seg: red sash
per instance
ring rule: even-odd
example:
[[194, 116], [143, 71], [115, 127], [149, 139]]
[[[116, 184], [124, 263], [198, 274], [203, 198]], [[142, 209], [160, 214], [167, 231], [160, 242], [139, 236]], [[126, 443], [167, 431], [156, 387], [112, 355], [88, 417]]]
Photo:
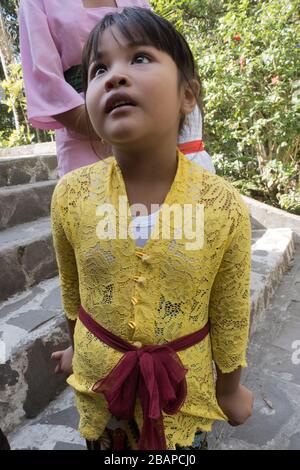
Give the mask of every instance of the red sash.
[[201, 330], [161, 345], [149, 345], [139, 348], [108, 331], [95, 321], [80, 306], [79, 317], [81, 321], [91, 333], [106, 344], [124, 354], [119, 362], [106, 377], [94, 384], [93, 391], [97, 393], [103, 393], [107, 399], [109, 411], [119, 420], [133, 420], [137, 396], [139, 398], [143, 412], [143, 425], [138, 446], [139, 450], [166, 450], [166, 444], [162, 415], [162, 411], [171, 415], [176, 413], [184, 403], [186, 396], [186, 377], [187, 369], [183, 366], [176, 352], [186, 349], [202, 341], [209, 334], [209, 322]]

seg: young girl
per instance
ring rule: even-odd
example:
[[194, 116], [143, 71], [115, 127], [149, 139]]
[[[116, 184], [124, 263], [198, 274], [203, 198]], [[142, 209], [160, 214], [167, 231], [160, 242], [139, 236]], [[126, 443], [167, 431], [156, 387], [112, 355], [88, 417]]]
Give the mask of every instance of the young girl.
[[[19, 14], [20, 46], [29, 121], [35, 128], [55, 130], [59, 177], [73, 169], [92, 163], [111, 155], [111, 147], [94, 132], [89, 126], [85, 107], [81, 76], [81, 62], [82, 50], [91, 30], [107, 13], [115, 11], [121, 12], [124, 7], [140, 7], [151, 8], [147, 0], [21, 0]], [[210, 171], [215, 172], [210, 156], [204, 149], [202, 138], [202, 117], [200, 111], [191, 114], [189, 122], [179, 139], [181, 150], [192, 159]]]
[[[186, 158], [177, 148], [177, 138], [185, 118], [197, 105], [199, 86], [194, 59], [186, 41], [166, 20], [145, 9], [125, 8], [122, 13], [108, 14], [92, 31], [84, 51], [83, 66], [87, 110], [95, 132], [112, 145], [113, 156], [65, 175], [55, 189], [52, 204], [52, 228], [60, 276], [63, 303], [74, 347], [73, 372], [67, 380], [74, 390], [80, 418], [79, 430], [90, 448], [121, 448], [120, 439], [124, 437], [132, 449], [172, 449], [195, 446], [199, 431], [208, 432], [215, 420], [228, 420], [231, 425], [241, 425], [252, 413], [252, 394], [240, 382], [241, 368], [246, 366], [246, 349], [248, 337], [250, 301], [249, 287], [251, 230], [248, 210], [237, 192], [229, 183]], [[148, 210], [148, 232], [137, 229], [142, 207]], [[174, 217], [165, 218], [167, 209], [174, 210]], [[192, 219], [197, 231], [187, 230]], [[213, 360], [216, 366], [216, 382], [214, 375]]]

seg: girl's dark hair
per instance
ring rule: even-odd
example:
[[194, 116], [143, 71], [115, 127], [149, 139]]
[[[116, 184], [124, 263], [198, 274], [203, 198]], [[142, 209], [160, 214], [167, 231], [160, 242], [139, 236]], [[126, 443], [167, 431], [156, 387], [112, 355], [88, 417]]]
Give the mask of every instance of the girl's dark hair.
[[[121, 33], [131, 44], [152, 46], [172, 57], [177, 66], [179, 73], [179, 85], [185, 82], [189, 84], [191, 89], [195, 93], [190, 81], [196, 79], [201, 84], [192, 52], [186, 40], [173, 26], [169, 21], [157, 15], [148, 9], [137, 7], [127, 7], [120, 13], [111, 13], [106, 15], [94, 28], [91, 32], [83, 51], [82, 66], [83, 87], [85, 94], [88, 86], [88, 70], [90, 65], [96, 58], [98, 53], [101, 37], [106, 29], [115, 26]], [[195, 95], [199, 108], [203, 112], [201, 97]], [[179, 131], [183, 129], [184, 117], [180, 119]]]

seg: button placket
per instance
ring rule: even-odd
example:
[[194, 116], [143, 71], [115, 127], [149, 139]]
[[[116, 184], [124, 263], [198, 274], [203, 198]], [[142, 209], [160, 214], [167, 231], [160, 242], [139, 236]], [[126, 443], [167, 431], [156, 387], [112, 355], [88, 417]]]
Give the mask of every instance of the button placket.
[[[133, 279], [135, 283], [134, 291], [134, 295], [131, 298], [131, 302], [134, 308], [139, 302], [138, 295], [138, 290], [139, 288], [144, 286], [146, 282], [146, 277], [140, 273], [137, 275], [133, 276]], [[142, 262], [149, 262], [150, 258], [150, 256], [142, 252], [136, 251], [136, 256], [141, 259]], [[128, 325], [133, 331], [133, 336], [135, 335], [135, 331], [137, 326], [135, 319], [135, 312], [134, 315], [134, 320], [129, 320]], [[142, 347], [142, 344], [138, 341], [134, 342], [136, 343], [132, 343], [138, 348]]]

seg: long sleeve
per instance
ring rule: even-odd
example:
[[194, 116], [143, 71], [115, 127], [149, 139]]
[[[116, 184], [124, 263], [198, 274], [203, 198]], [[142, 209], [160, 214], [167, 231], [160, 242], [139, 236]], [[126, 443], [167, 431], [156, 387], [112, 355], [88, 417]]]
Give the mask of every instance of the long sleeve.
[[62, 299], [65, 315], [72, 320], [76, 320], [80, 304], [80, 300], [78, 274], [75, 253], [70, 238], [70, 228], [67, 223], [68, 211], [67, 209], [68, 205], [66, 178], [63, 178], [57, 185], [53, 194], [51, 206], [51, 216], [53, 240], [59, 272], [61, 292]]
[[209, 314], [211, 325], [211, 334], [213, 358], [222, 372], [231, 372], [240, 366], [246, 367], [246, 352], [249, 332], [250, 310], [250, 277], [251, 255], [251, 227], [249, 214], [246, 206], [238, 195], [235, 219], [232, 224], [232, 232], [229, 238], [222, 261], [212, 287], [209, 310]]
[[57, 129], [64, 126], [51, 117], [54, 115], [59, 114], [84, 104], [84, 99], [64, 80], [63, 69], [60, 55], [51, 33], [47, 16], [43, 8], [43, 4], [42, 0], [21, 0], [19, 14], [20, 47], [29, 121], [35, 127], [43, 129]]

